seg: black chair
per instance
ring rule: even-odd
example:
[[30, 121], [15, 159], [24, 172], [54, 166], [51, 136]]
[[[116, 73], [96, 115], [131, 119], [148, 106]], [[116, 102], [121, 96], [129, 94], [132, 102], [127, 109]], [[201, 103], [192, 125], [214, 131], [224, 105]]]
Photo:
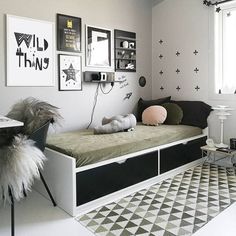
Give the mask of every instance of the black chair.
[[[46, 140], [48, 131], [48, 129], [51, 122], [52, 124], [52, 120], [51, 120], [47, 122], [35, 131], [30, 135], [29, 134], [29, 139], [35, 141], [35, 146], [39, 148], [43, 153], [45, 149]], [[14, 198], [10, 188], [9, 186], [9, 195], [11, 202], [11, 235], [14, 236], [15, 234], [15, 225], [14, 206]], [[57, 206], [57, 205], [53, 197], [45, 180], [40, 170], [39, 168], [39, 170], [40, 178], [43, 183], [48, 194], [51, 200], [54, 207]], [[24, 196], [26, 197], [27, 195], [24, 189]]]

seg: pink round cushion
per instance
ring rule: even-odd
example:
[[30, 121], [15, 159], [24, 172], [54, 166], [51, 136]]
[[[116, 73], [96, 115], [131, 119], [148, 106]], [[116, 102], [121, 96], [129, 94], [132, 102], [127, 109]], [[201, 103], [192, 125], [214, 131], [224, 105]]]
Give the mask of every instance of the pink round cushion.
[[164, 107], [156, 105], [153, 106], [151, 106], [145, 109], [142, 114], [142, 123], [146, 125], [150, 125], [157, 126], [159, 124], [163, 124], [167, 117], [167, 111]]

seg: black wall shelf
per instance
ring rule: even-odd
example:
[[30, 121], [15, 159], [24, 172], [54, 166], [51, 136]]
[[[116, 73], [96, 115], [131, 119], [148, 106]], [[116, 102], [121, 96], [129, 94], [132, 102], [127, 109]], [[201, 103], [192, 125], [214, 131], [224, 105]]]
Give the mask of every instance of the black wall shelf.
[[125, 31], [115, 29], [114, 32], [115, 58], [115, 71], [117, 71], [136, 72], [136, 33]]

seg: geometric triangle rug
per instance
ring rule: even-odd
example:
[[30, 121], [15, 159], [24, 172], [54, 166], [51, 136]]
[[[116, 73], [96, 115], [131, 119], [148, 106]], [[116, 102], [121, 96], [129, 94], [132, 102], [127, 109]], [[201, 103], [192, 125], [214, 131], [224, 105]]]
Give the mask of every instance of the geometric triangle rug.
[[228, 168], [206, 163], [205, 164], [197, 166], [175, 176], [167, 179], [148, 188], [137, 192], [111, 203], [101, 207], [75, 219], [91, 231], [96, 235], [103, 236], [122, 236], [139, 235], [162, 236], [191, 235], [229, 206], [236, 201], [236, 176], [234, 168]]

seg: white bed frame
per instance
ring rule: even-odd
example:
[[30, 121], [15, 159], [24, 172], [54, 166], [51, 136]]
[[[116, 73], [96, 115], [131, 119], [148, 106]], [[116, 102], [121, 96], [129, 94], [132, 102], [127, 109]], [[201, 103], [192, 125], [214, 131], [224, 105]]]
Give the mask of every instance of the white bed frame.
[[[208, 128], [203, 130], [203, 134], [189, 138], [147, 149], [115, 158], [84, 166], [76, 168], [76, 159], [69, 156], [48, 148], [46, 148], [45, 153], [48, 159], [44, 167], [43, 174], [56, 201], [58, 206], [68, 213], [72, 216], [76, 216], [87, 212], [93, 209], [127, 195], [158, 182], [159, 181], [172, 175], [174, 175], [188, 168], [190, 168], [200, 163], [202, 159], [195, 161], [160, 175], [160, 151], [163, 149], [180, 144], [186, 144], [190, 141], [207, 136], [208, 134]], [[76, 173], [112, 163], [124, 163], [127, 159], [139, 156], [140, 155], [152, 152], [158, 151], [158, 176], [134, 185], [116, 192], [76, 207]], [[37, 181], [35, 184], [34, 189], [48, 198], [48, 196], [40, 181]]]

